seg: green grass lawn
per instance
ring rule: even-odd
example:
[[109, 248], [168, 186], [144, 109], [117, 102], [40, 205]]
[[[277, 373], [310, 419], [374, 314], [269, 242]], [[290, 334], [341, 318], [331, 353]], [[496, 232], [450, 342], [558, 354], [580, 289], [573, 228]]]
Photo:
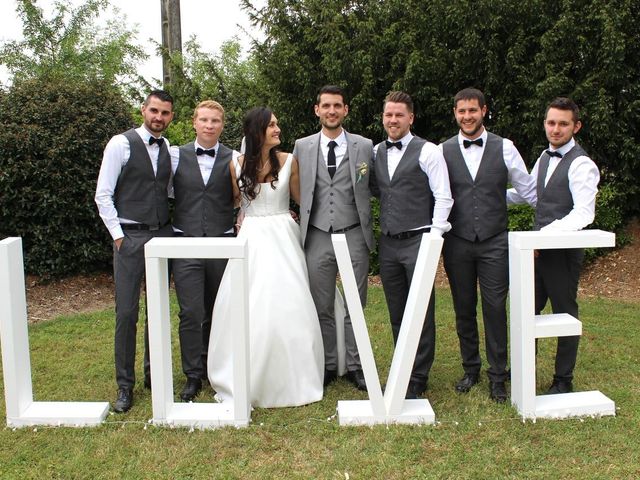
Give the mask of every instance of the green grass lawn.
[[[133, 410], [123, 415], [109, 415], [104, 425], [96, 428], [49, 428], [0, 429], [0, 479], [80, 478], [295, 478], [358, 479], [453, 478], [472, 479], [525, 478], [596, 479], [640, 478], [640, 363], [639, 304], [597, 299], [581, 299], [582, 338], [574, 383], [576, 390], [600, 390], [616, 402], [617, 417], [524, 421], [510, 405], [497, 405], [488, 399], [488, 380], [483, 376], [480, 385], [464, 396], [454, 393], [453, 384], [462, 375], [452, 307], [448, 289], [437, 291], [437, 352], [430, 378], [428, 397], [436, 414], [437, 425], [415, 426], [338, 427], [335, 411], [338, 400], [367, 398], [342, 379], [330, 386], [323, 401], [304, 407], [281, 409], [255, 409], [249, 428], [193, 431], [152, 426], [148, 422], [152, 415], [150, 391], [142, 389], [142, 351], [140, 347], [137, 364], [138, 379]], [[114, 401], [116, 389], [113, 368], [113, 311], [65, 317], [29, 327], [35, 400], [69, 400]], [[392, 355], [391, 335], [381, 288], [372, 287], [366, 315], [382, 383], [386, 379]], [[555, 340], [541, 339], [538, 360], [538, 390], [545, 390], [552, 378]], [[179, 350], [174, 330], [174, 387], [178, 394], [184, 382], [179, 365]], [[212, 390], [207, 386], [197, 401], [212, 402]], [[5, 417], [5, 407], [2, 401], [0, 416]]]

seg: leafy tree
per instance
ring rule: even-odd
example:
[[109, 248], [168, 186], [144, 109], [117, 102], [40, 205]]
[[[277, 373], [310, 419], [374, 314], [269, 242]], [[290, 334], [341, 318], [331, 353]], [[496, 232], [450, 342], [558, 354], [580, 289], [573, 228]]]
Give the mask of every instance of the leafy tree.
[[238, 39], [234, 38], [223, 43], [218, 53], [205, 53], [195, 39], [191, 38], [185, 45], [183, 56], [177, 55], [172, 56], [171, 60], [177, 71], [181, 72], [176, 81], [167, 88], [175, 98], [176, 118], [168, 129], [167, 136], [174, 144], [183, 144], [194, 139], [192, 120], [193, 109], [202, 100], [211, 99], [219, 102], [225, 108], [225, 128], [220, 140], [233, 148], [239, 149], [242, 137], [242, 123], [245, 113], [254, 106], [265, 103], [265, 96], [261, 93], [264, 89], [260, 85], [260, 79], [255, 56], [243, 57], [242, 48]]
[[22, 236], [26, 268], [28, 272], [47, 277], [94, 270], [98, 267], [107, 265], [110, 259], [110, 242], [99, 216], [93, 199], [104, 146], [110, 137], [129, 128], [132, 122], [128, 105], [115, 87], [103, 80], [88, 82], [72, 82], [60, 77], [42, 78], [15, 81], [7, 93], [0, 95], [0, 227], [0, 238], [7, 236]]
[[82, 80], [101, 79], [111, 84], [118, 85], [129, 95], [134, 95], [138, 87], [146, 82], [137, 74], [137, 64], [147, 56], [141, 48], [133, 43], [135, 32], [126, 29], [123, 21], [111, 20], [102, 29], [96, 25], [97, 16], [109, 6], [109, 0], [84, 0], [84, 4], [72, 8], [67, 2], [58, 0], [54, 3], [55, 11], [51, 19], [46, 19], [41, 8], [32, 0], [17, 0], [17, 13], [23, 24], [24, 40], [6, 42], [0, 48], [0, 63], [6, 66], [15, 81], [46, 76]]
[[544, 109], [553, 96], [570, 95], [582, 108], [584, 128], [577, 137], [603, 171], [603, 182], [624, 193], [614, 196], [627, 214], [638, 209], [639, 188], [635, 180], [640, 174], [640, 134], [637, 119], [640, 113], [640, 43], [639, 2], [632, 0], [570, 0], [559, 2], [508, 0], [429, 0], [268, 0], [264, 6], [254, 8], [252, 0], [241, 0], [253, 23], [262, 28], [266, 37], [253, 44], [270, 105], [275, 108], [293, 139], [318, 129], [312, 107], [317, 88], [326, 83], [341, 84], [349, 94], [351, 110], [345, 127], [379, 141], [384, 137], [380, 119], [381, 101], [390, 89], [408, 90], [416, 103], [415, 133], [438, 143], [458, 131], [452, 115], [452, 98], [459, 89], [473, 85], [485, 92], [490, 110], [486, 122], [490, 130], [513, 140], [531, 167], [546, 143], [542, 126]]

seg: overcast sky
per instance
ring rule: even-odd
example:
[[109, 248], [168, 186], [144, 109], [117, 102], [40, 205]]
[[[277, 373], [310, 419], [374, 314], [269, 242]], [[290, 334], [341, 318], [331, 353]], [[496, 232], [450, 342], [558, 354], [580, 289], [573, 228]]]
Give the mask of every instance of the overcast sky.
[[[259, 33], [251, 29], [246, 13], [242, 11], [235, 0], [181, 0], [181, 9], [182, 39], [184, 44], [194, 33], [203, 50], [207, 52], [217, 52], [223, 41], [228, 40], [237, 34], [247, 49], [249, 42], [241, 28], [243, 28], [255, 36]], [[155, 56], [153, 44], [149, 41], [149, 37], [161, 44], [160, 10], [161, 0], [109, 0], [113, 10], [105, 12], [101, 18], [114, 18], [113, 7], [120, 11], [117, 18], [126, 18], [126, 22], [129, 27], [137, 27], [137, 43], [145, 48], [150, 57], [140, 70], [141, 74], [148, 80], [162, 78], [162, 61]], [[21, 38], [22, 24], [16, 13], [16, 0], [0, 0], [0, 42]], [[52, 15], [54, 0], [36, 0], [37, 5], [43, 9], [48, 19]], [[8, 73], [0, 66], [0, 82], [5, 83]], [[73, 5], [85, 3], [81, 0], [66, 0]], [[267, 0], [256, 0], [253, 4], [262, 5]]]

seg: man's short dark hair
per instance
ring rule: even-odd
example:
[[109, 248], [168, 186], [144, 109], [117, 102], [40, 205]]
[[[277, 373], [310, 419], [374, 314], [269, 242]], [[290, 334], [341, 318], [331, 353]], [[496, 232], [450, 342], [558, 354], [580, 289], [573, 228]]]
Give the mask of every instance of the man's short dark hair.
[[347, 104], [346, 98], [344, 92], [342, 88], [336, 85], [325, 85], [319, 89], [317, 97], [317, 105], [321, 104], [320, 103], [321, 95], [324, 94], [340, 95], [344, 104]]
[[150, 92], [145, 99], [144, 104], [146, 106], [149, 104], [151, 97], [155, 97], [164, 102], [170, 102], [173, 106], [174, 102], [173, 98], [167, 91], [158, 89]]
[[410, 95], [404, 92], [400, 91], [392, 91], [387, 94], [384, 100], [383, 105], [383, 110], [387, 103], [391, 102], [392, 103], [403, 103], [406, 105], [409, 112], [413, 114], [414, 108], [413, 100]]
[[567, 97], [556, 97], [548, 106], [545, 111], [545, 119], [550, 108], [552, 108], [560, 110], [571, 111], [573, 116], [574, 123], [580, 120], [580, 111], [578, 106], [574, 101]]
[[454, 108], [457, 108], [457, 103], [461, 100], [477, 100], [480, 108], [482, 109], [486, 104], [485, 98], [483, 93], [479, 90], [475, 88], [466, 88], [461, 90], [455, 95], [454, 100]]

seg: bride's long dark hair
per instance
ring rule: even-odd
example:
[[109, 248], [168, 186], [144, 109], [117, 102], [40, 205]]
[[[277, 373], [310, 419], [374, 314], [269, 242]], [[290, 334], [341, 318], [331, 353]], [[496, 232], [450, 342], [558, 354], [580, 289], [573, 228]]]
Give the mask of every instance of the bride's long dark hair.
[[[267, 127], [269, 126], [273, 112], [269, 109], [265, 107], [255, 107], [246, 113], [243, 123], [243, 130], [245, 138], [245, 146], [244, 159], [240, 175], [237, 181], [239, 189], [248, 200], [254, 200], [259, 192], [260, 167], [262, 148], [264, 144]], [[274, 182], [278, 181], [278, 175], [280, 168], [280, 164], [277, 156], [278, 146], [275, 146], [269, 150], [269, 155], [270, 171], [264, 178], [271, 178], [270, 182], [271, 187], [275, 189]]]

